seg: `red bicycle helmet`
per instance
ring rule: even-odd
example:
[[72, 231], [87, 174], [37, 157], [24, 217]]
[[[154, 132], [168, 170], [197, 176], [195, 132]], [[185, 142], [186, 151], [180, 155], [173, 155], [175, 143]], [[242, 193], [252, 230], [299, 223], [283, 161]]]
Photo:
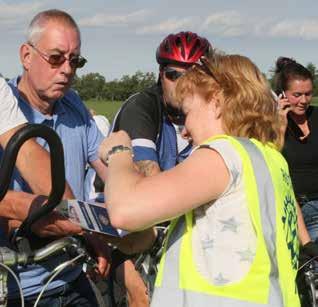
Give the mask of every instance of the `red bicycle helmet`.
[[195, 63], [199, 60], [201, 56], [206, 55], [213, 48], [206, 38], [201, 37], [194, 33], [188, 31], [186, 32], [182, 32], [175, 34], [171, 34], [166, 37], [161, 43], [157, 49], [156, 56], [157, 61], [160, 65], [173, 64], [181, 64], [190, 65]]

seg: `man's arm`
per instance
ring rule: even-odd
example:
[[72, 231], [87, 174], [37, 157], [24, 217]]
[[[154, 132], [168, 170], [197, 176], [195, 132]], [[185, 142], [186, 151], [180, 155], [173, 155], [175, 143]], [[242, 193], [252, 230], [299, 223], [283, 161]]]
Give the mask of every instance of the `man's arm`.
[[[156, 99], [142, 94], [137, 94], [132, 98], [128, 99], [116, 118], [116, 121], [113, 123], [114, 131], [125, 130], [134, 141], [136, 147], [134, 151], [136, 161], [134, 163], [135, 168], [142, 174], [147, 177], [155, 175], [161, 172], [159, 164], [156, 160], [157, 156], [156, 149], [156, 141], [158, 133], [159, 122], [161, 118]], [[151, 228], [135, 233], [130, 234], [113, 243], [118, 246], [119, 249], [128, 254], [141, 252], [151, 247], [156, 237], [156, 231], [152, 226]], [[144, 144], [149, 144], [145, 147], [143, 147]]]
[[[48, 197], [35, 195], [23, 192], [9, 191], [0, 203], [0, 214], [2, 222], [3, 229], [8, 233], [14, 228], [19, 227], [22, 221], [32, 212], [40, 208], [46, 201]], [[81, 227], [72, 223], [65, 217], [54, 211], [44, 218], [35, 223], [32, 227], [32, 230], [38, 235], [42, 237], [51, 236], [62, 236], [81, 233], [82, 231]]]
[[143, 160], [135, 162], [135, 165], [139, 171], [141, 173], [146, 176], [146, 177], [155, 175], [161, 172], [159, 165], [156, 161], [148, 160]]
[[[35, 140], [31, 139], [23, 144], [20, 149], [17, 158], [16, 165], [22, 176], [28, 183], [34, 193], [42, 195], [48, 195], [51, 189], [51, 170], [50, 157], [49, 153], [38, 144], [37, 144]], [[1, 135], [0, 136], [0, 145], [4, 148], [10, 139], [16, 131], [22, 127], [21, 125]], [[74, 198], [73, 194], [68, 184], [66, 184], [66, 190], [65, 188], [64, 198]]]
[[[101, 275], [105, 277], [109, 270], [109, 253], [107, 244], [96, 235], [85, 234], [80, 226], [73, 223], [65, 217], [55, 211], [53, 211], [46, 217], [36, 222], [32, 225], [32, 231], [40, 237], [60, 237], [78, 234], [83, 234], [87, 241], [94, 250], [98, 264], [97, 269]], [[28, 214], [42, 206], [45, 202], [47, 198], [43, 196], [38, 196], [22, 192], [9, 191], [4, 199], [0, 203], [0, 228], [7, 233], [21, 225], [21, 221], [25, 219]], [[21, 210], [22, 207], [25, 210]]]
[[[43, 197], [23, 192], [8, 191], [6, 195], [0, 204], [0, 216], [5, 218], [12, 219], [16, 219], [22, 221], [27, 217], [30, 212], [32, 207], [38, 207], [45, 202], [46, 198], [47, 197]], [[22, 206], [23, 210], [20, 210]]]
[[90, 163], [92, 167], [93, 167], [97, 174], [101, 179], [104, 183], [105, 183], [107, 168], [103, 162], [99, 159], [96, 160]]
[[[28, 183], [34, 193], [41, 195], [48, 195], [51, 190], [51, 171], [50, 154], [32, 139], [25, 142], [20, 149], [17, 158], [16, 165], [22, 176]], [[5, 218], [5, 230], [9, 233], [11, 229], [19, 227], [22, 221], [29, 215], [32, 210], [35, 210], [45, 202], [46, 198], [22, 192], [8, 191], [5, 197], [0, 204], [0, 217]], [[34, 224], [33, 228], [36, 234], [40, 236], [60, 236], [79, 233], [81, 232], [81, 228], [62, 216], [57, 212], [53, 212], [47, 217]], [[12, 136], [22, 125], [0, 135], [0, 145], [4, 148]], [[68, 184], [66, 185], [63, 199], [74, 198], [73, 194]]]
[[162, 120], [160, 108], [158, 108], [158, 102], [154, 91], [154, 95], [146, 95], [142, 93], [137, 94], [129, 98], [124, 104], [113, 124], [113, 132], [123, 130], [127, 132], [131, 139], [134, 152], [134, 156], [135, 164], [138, 168], [140, 172], [146, 176], [151, 176], [161, 171], [158, 162], [158, 156], [156, 146], [156, 141], [159, 133], [160, 121]]

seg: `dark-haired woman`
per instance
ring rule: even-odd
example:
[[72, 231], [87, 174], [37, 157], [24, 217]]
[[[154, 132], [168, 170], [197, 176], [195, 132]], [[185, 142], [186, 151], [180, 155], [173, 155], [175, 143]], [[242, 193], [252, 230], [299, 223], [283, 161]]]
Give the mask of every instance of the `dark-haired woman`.
[[292, 59], [284, 57], [279, 57], [276, 63], [275, 91], [279, 98], [279, 106], [283, 115], [286, 116], [285, 139], [285, 143], [282, 152], [288, 163], [296, 197], [301, 208], [306, 226], [302, 225], [303, 221], [300, 214], [299, 234], [301, 243], [304, 247], [306, 253], [312, 256], [318, 255], [318, 246], [312, 243], [312, 241], [318, 242], [318, 108], [311, 105], [313, 90], [313, 76], [309, 70], [299, 63]]

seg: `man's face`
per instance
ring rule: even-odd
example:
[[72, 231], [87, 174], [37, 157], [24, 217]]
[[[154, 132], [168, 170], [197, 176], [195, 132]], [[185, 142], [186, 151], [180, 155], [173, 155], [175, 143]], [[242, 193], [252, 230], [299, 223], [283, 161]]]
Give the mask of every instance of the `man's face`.
[[80, 39], [79, 34], [75, 29], [68, 26], [67, 25], [52, 21], [47, 24], [38, 41], [32, 46], [27, 44], [25, 48], [28, 48], [28, 56], [23, 58], [23, 63], [27, 77], [34, 95], [38, 96], [42, 101], [53, 102], [62, 97], [69, 88], [71, 84], [76, 71], [76, 67], [66, 60], [61, 65], [52, 65], [46, 60], [52, 55], [62, 55], [67, 59], [69, 59], [80, 54]]
[[161, 70], [160, 75], [162, 87], [163, 92], [164, 102], [170, 104], [172, 107], [177, 108], [179, 107], [177, 102], [175, 100], [174, 95], [176, 84], [176, 80], [187, 70], [184, 68], [172, 65], [168, 65]]

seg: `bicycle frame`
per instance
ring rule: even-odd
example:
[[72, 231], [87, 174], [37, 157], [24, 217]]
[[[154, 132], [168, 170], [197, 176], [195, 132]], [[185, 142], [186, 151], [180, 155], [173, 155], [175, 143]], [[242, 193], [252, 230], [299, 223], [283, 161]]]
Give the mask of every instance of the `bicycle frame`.
[[302, 307], [318, 307], [318, 278], [317, 265], [315, 265], [316, 259], [317, 261], [316, 257], [310, 259], [300, 266], [297, 278], [298, 289]]

